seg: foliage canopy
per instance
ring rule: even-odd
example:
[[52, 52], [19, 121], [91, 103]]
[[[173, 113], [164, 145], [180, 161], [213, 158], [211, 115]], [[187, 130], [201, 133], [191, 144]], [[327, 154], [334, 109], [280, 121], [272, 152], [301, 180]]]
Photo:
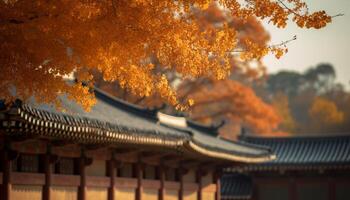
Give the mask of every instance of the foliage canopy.
[[[261, 19], [267, 18], [278, 27], [285, 27], [288, 19], [292, 18], [298, 26], [310, 28], [321, 28], [331, 21], [331, 17], [323, 11], [308, 13], [306, 4], [298, 0], [247, 0], [243, 1], [233, 0], [161, 0], [74, 0], [59, 0], [55, 1], [39, 0], [1, 0], [0, 5], [0, 64], [1, 68], [0, 79], [0, 96], [10, 100], [14, 97], [26, 99], [34, 95], [38, 102], [57, 102], [57, 94], [66, 93], [70, 97], [87, 108], [94, 104], [94, 98], [87, 88], [79, 84], [69, 85], [63, 78], [75, 71], [78, 82], [93, 84], [90, 69], [96, 69], [103, 73], [103, 79], [107, 81], [117, 81], [124, 88], [139, 96], [148, 96], [158, 92], [162, 98], [173, 105], [179, 105], [175, 92], [170, 85], [165, 75], [155, 68], [171, 69], [184, 77], [194, 77], [205, 76], [217, 79], [224, 79], [230, 72], [230, 58], [233, 52], [237, 51], [237, 31], [224, 23], [219, 30], [208, 28], [202, 29], [195, 19], [195, 10], [206, 10], [211, 2], [217, 3], [231, 15], [244, 20], [252, 16], [256, 16]], [[278, 57], [284, 53], [281, 49], [258, 44], [246, 39], [243, 51], [239, 50], [241, 58], [248, 59], [259, 58], [271, 50]], [[152, 63], [155, 58], [160, 65], [156, 66]]]

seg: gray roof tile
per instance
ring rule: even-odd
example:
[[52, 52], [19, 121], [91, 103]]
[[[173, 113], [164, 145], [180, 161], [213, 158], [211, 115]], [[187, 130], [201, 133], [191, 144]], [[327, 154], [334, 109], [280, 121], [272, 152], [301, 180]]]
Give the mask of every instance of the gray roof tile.
[[264, 165], [286, 164], [297, 165], [320, 164], [332, 164], [336, 163], [341, 164], [350, 164], [350, 136], [343, 135], [345, 136], [326, 136], [294, 137], [259, 137], [251, 136], [241, 137], [240, 141], [248, 142], [248, 143], [270, 147], [272, 151], [277, 155], [277, 159], [261, 164]]

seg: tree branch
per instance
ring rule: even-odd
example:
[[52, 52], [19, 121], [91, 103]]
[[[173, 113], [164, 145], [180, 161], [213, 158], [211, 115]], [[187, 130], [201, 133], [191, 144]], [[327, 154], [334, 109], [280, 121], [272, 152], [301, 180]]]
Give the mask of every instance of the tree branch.
[[[44, 17], [48, 17], [51, 15], [47, 14], [42, 14], [44, 15], [34, 15], [25, 19], [6, 19], [0, 20], [0, 24], [22, 24], [27, 23], [40, 18]], [[60, 14], [57, 14], [53, 15], [50, 16], [54, 17], [58, 17], [59, 15]]]
[[[299, 17], [303, 17], [298, 13], [297, 13], [291, 9], [281, 0], [277, 0], [278, 3], [287, 10], [294, 14], [295, 15]], [[329, 17], [333, 18], [343, 16], [345, 15], [342, 13], [338, 13], [340, 14], [337, 14]]]

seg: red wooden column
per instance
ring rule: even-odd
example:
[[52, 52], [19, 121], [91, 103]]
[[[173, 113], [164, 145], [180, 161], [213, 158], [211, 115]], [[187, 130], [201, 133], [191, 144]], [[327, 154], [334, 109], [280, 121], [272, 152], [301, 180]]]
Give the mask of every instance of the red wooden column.
[[158, 194], [158, 199], [161, 200], [165, 200], [165, 167], [161, 164], [159, 168], [158, 169], [158, 175], [160, 182], [160, 188]]
[[252, 179], [253, 188], [252, 191], [252, 200], [258, 200], [259, 192], [259, 188], [258, 188], [259, 186], [258, 179], [253, 176]]
[[136, 200], [142, 200], [143, 187], [142, 184], [143, 176], [143, 172], [144, 168], [140, 158], [139, 157], [138, 162], [136, 165], [136, 173], [137, 181], [136, 196]]
[[110, 186], [108, 190], [108, 200], [114, 200], [115, 198], [115, 188], [114, 190], [115, 185], [116, 169], [115, 164], [116, 162], [114, 158], [112, 157], [113, 158], [109, 161], [108, 162], [108, 168], [107, 172], [109, 177], [110, 177]]
[[177, 173], [177, 179], [180, 184], [180, 187], [178, 197], [179, 200], [183, 200], [184, 190], [184, 183], [183, 178], [185, 170], [180, 164], [179, 170], [178, 168]]
[[296, 179], [292, 177], [291, 177], [289, 181], [289, 200], [296, 200], [297, 198], [297, 190]]
[[1, 199], [5, 200], [9, 200], [10, 199], [11, 185], [11, 169], [12, 163], [10, 158], [10, 154], [8, 150], [9, 149], [3, 149], [2, 155], [3, 169], [3, 179], [2, 188]]
[[80, 159], [79, 157], [77, 163], [78, 170], [80, 177], [80, 184], [78, 188], [78, 200], [85, 200], [86, 198], [86, 171], [87, 159], [85, 155], [85, 151], [83, 149], [82, 151]]
[[329, 177], [328, 179], [329, 195], [329, 200], [335, 200], [336, 198], [336, 185], [335, 181], [333, 177]]
[[213, 176], [214, 182], [216, 185], [215, 200], [221, 200], [221, 185], [220, 183], [221, 173], [220, 171], [216, 171], [214, 174], [214, 178]]
[[49, 200], [50, 198], [51, 189], [50, 188], [52, 184], [52, 160], [53, 158], [51, 154], [51, 148], [52, 147], [48, 146], [47, 152], [44, 156], [44, 160], [43, 158], [44, 164], [45, 181], [45, 185], [43, 187], [43, 200]]
[[202, 200], [202, 187], [203, 189], [202, 181], [203, 171], [200, 169], [199, 168], [196, 174], [196, 181], [198, 185], [197, 198], [197, 200]]

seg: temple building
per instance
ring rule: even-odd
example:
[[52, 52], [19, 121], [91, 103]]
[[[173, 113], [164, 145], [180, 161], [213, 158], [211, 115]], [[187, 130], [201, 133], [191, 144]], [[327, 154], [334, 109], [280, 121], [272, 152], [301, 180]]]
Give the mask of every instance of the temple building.
[[228, 168], [221, 180], [222, 185], [221, 190], [222, 196], [222, 200], [247, 199], [254, 200], [309, 200], [313, 199], [322, 200], [350, 200], [350, 136], [316, 136], [294, 137], [268, 137], [244, 136], [240, 137], [240, 141], [249, 144], [259, 145], [270, 148], [275, 153], [277, 158], [274, 160], [254, 165], [252, 164], [239, 166]]
[[223, 168], [241, 166], [247, 164], [267, 162], [275, 158], [274, 154], [267, 148], [251, 144], [227, 141], [217, 137], [217, 127], [198, 124], [180, 117], [169, 116], [156, 110], [145, 109], [119, 100], [95, 88], [97, 103], [90, 112], [86, 112], [75, 103], [62, 96], [64, 112], [57, 110], [51, 106], [34, 103], [25, 103], [18, 101], [10, 105], [0, 104], [0, 140], [1, 156], [0, 181], [1, 185], [0, 200], [50, 200], [88, 200], [203, 200], [220, 200], [220, 178]]

